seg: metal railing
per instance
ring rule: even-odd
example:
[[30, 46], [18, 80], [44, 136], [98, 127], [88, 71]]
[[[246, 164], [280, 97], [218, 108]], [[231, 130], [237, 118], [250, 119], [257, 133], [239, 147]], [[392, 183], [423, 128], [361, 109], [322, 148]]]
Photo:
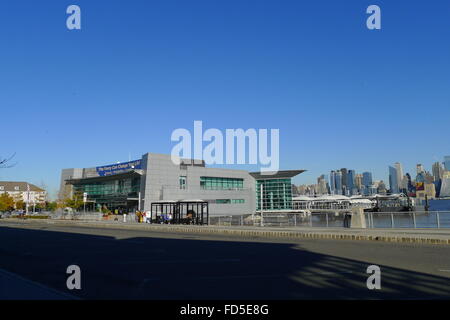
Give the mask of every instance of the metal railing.
[[[249, 226], [272, 227], [308, 227], [329, 228], [344, 227], [344, 213], [325, 213], [265, 213], [261, 214], [247, 215], [219, 216], [212, 216], [209, 220], [209, 225], [226, 226]], [[435, 211], [431, 212], [423, 211], [414, 211], [410, 212], [365, 212], [367, 228], [393, 228], [397, 229], [402, 228], [450, 228], [450, 211]]]
[[444, 228], [450, 228], [450, 211], [413, 211], [409, 212], [391, 212], [365, 213], [367, 226], [369, 228], [437, 228], [435, 229]]

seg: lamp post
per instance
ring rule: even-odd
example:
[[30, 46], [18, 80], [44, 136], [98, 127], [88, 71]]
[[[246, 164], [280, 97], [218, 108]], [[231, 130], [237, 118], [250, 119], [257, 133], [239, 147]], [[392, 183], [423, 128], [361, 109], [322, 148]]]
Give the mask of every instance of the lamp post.
[[86, 209], [87, 195], [88, 195], [85, 191], [83, 194], [83, 201], [84, 213], [86, 213]]
[[261, 227], [263, 227], [264, 226], [263, 221], [263, 183], [261, 183], [260, 186], [261, 190], [260, 191], [260, 198], [261, 214]]
[[29, 202], [30, 198], [29, 200], [30, 196], [30, 187], [28, 183], [27, 185], [27, 189], [26, 204], [26, 215], [28, 215]]

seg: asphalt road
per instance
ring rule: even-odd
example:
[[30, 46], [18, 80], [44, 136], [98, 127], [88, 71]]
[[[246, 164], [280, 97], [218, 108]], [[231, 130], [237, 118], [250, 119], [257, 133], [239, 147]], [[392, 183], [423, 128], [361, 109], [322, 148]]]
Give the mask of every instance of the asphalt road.
[[[326, 240], [275, 240], [192, 234], [160, 233], [143, 230], [123, 230], [77, 226], [23, 225], [0, 221], [0, 268], [51, 288], [86, 299], [309, 299], [450, 299], [450, 246], [436, 245], [401, 244], [363, 241]], [[67, 277], [66, 270], [69, 265], [77, 265], [81, 268], [82, 290], [68, 290], [66, 286]], [[366, 272], [368, 265], [377, 264], [381, 269], [381, 290], [367, 290], [366, 281], [369, 276]]]

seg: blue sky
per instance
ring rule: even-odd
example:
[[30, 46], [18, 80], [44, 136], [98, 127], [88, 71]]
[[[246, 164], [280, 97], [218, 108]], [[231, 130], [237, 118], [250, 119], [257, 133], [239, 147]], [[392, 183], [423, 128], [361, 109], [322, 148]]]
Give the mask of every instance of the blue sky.
[[[450, 2], [446, 1], [266, 0], [164, 0], [156, 1], [80, 0], [62, 1], [4, 0], [0, 6], [0, 99], [2, 140], [0, 154], [4, 156], [16, 152], [17, 167], [0, 171], [0, 179], [45, 183], [53, 193], [58, 189], [60, 169], [70, 167], [88, 167], [139, 158], [145, 152], [170, 153], [173, 146], [169, 136], [175, 128], [193, 129], [193, 120], [203, 120], [205, 128], [280, 128], [280, 161], [282, 169], [308, 169], [293, 182], [313, 183], [318, 175], [340, 167], [373, 172], [374, 178], [387, 180], [388, 166], [398, 161], [411, 173], [417, 162], [429, 167], [449, 153], [450, 82]], [[70, 31], [66, 28], [66, 8], [71, 4], [80, 5], [82, 12], [82, 30]], [[382, 30], [371, 31], [366, 28], [366, 8], [372, 4], [380, 5], [382, 12]]]

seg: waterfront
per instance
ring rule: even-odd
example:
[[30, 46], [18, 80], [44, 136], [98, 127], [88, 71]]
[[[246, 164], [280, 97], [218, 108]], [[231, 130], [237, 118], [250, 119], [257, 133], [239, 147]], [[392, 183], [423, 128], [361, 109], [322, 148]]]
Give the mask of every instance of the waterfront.
[[[263, 213], [263, 219], [262, 224], [259, 214], [252, 218], [252, 215], [211, 217], [210, 222], [211, 225], [247, 226], [251, 225], [273, 227], [289, 227], [338, 228], [344, 226], [344, 213], [334, 214], [336, 213], [314, 213], [310, 214], [304, 213]], [[430, 212], [413, 212], [395, 212], [365, 213], [367, 226], [369, 228], [450, 228], [450, 211]]]

